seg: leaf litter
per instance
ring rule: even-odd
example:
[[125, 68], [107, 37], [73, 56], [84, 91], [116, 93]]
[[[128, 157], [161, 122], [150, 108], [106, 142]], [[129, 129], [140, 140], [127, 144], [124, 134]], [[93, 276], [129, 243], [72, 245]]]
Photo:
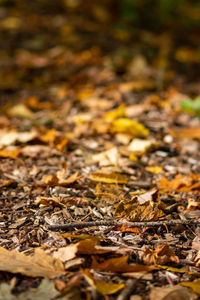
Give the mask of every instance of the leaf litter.
[[[148, 299], [196, 299], [199, 295], [199, 234], [198, 225], [200, 213], [199, 184], [200, 159], [199, 152], [200, 123], [199, 116], [199, 77], [195, 75], [199, 65], [195, 34], [186, 34], [174, 44], [174, 24], [161, 34], [134, 28], [134, 33], [119, 26], [113, 27], [113, 14], [107, 6], [95, 1], [90, 4], [79, 1], [62, 1], [62, 4], [42, 1], [11, 7], [4, 1], [2, 5], [4, 18], [0, 24], [0, 35], [5, 42], [1, 54], [0, 86], [3, 99], [0, 104], [0, 155], [1, 159], [0, 174], [1, 197], [0, 206], [0, 299], [89, 299], [101, 296], [113, 300], [124, 295]], [[70, 232], [54, 232], [49, 226], [56, 226], [71, 223]], [[144, 221], [143, 226], [137, 227], [121, 224], [127, 221]], [[129, 286], [129, 279], [137, 281], [133, 290]], [[84, 227], [76, 226], [85, 223], [93, 226]], [[195, 12], [188, 3], [191, 16]], [[149, 221], [154, 222], [159, 226], [150, 225]], [[111, 225], [116, 220], [119, 226]]]

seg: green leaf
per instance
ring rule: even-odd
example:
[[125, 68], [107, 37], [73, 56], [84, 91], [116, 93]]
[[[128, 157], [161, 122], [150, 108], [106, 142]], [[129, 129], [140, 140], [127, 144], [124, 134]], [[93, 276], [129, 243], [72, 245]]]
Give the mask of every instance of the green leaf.
[[197, 114], [195, 115], [200, 118], [200, 96], [195, 99], [196, 100], [188, 99], [186, 100], [181, 103], [181, 108], [191, 113]]

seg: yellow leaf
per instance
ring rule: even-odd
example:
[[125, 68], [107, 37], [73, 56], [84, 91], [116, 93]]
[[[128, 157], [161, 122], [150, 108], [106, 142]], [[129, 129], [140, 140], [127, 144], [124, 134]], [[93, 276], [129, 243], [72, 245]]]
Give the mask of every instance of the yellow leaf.
[[97, 291], [103, 295], [109, 295], [113, 294], [117, 292], [123, 288], [125, 287], [125, 285], [121, 283], [121, 284], [110, 283], [103, 280], [99, 280], [94, 278], [88, 269], [84, 269], [86, 270], [82, 270], [83, 274], [85, 278], [91, 286], [97, 290]]
[[134, 137], [146, 137], [149, 133], [148, 129], [140, 123], [137, 122], [127, 118], [120, 118], [118, 119], [113, 121], [111, 127], [111, 132], [113, 132], [126, 133], [131, 135]]
[[173, 267], [166, 266], [162, 265], [155, 265], [159, 268], [164, 269], [171, 272], [180, 273], [195, 274], [199, 274], [196, 272], [192, 272], [184, 269], [180, 269]]
[[125, 117], [126, 113], [125, 115], [125, 105], [123, 104], [116, 109], [106, 113], [104, 117], [105, 120], [112, 121], [118, 118]]
[[150, 172], [156, 174], [158, 174], [162, 172], [163, 168], [159, 166], [148, 166], [150, 167], [146, 167], [145, 169]]
[[125, 176], [124, 176], [120, 174], [114, 173], [115, 172], [109, 173], [94, 172], [89, 175], [89, 179], [90, 179], [97, 182], [108, 183], [125, 184], [129, 183], [128, 182]]
[[30, 120], [34, 118], [34, 115], [30, 109], [28, 108], [23, 104], [18, 104], [18, 105], [11, 107], [7, 112], [9, 116], [14, 117], [18, 117], [27, 119], [31, 119]]
[[196, 280], [192, 282], [182, 282], [179, 284], [186, 287], [190, 287], [193, 291], [194, 292], [199, 295], [200, 295], [200, 279]]

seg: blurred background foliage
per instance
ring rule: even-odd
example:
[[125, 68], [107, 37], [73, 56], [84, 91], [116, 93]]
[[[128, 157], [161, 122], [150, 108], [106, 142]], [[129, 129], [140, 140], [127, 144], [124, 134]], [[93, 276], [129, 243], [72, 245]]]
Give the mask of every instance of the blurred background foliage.
[[115, 21], [115, 25], [120, 26], [133, 26], [145, 28], [153, 30], [160, 30], [164, 28], [171, 28], [175, 26], [182, 27], [188, 30], [200, 27], [200, 1], [190, 0], [100, 0], [102, 1], [94, 0], [37, 0], [33, 1], [23, 0], [0, 0], [0, 5], [5, 6], [29, 7], [31, 11], [39, 8], [41, 13], [52, 11], [57, 12], [65, 10], [70, 11], [78, 10], [82, 13], [86, 12], [98, 21]]

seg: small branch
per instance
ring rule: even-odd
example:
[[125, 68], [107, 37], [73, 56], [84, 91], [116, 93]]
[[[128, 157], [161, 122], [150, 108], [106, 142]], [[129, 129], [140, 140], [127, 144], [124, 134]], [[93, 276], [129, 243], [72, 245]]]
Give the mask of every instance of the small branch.
[[53, 230], [72, 230], [76, 228], [79, 229], [96, 226], [119, 226], [124, 225], [130, 227], [155, 227], [163, 225], [180, 225], [178, 224], [185, 225], [189, 225], [200, 224], [200, 219], [196, 219], [198, 220], [164, 220], [160, 221], [144, 222], [125, 222], [111, 221], [103, 221], [83, 222], [77, 222], [65, 224], [52, 225], [48, 225], [48, 229]]

